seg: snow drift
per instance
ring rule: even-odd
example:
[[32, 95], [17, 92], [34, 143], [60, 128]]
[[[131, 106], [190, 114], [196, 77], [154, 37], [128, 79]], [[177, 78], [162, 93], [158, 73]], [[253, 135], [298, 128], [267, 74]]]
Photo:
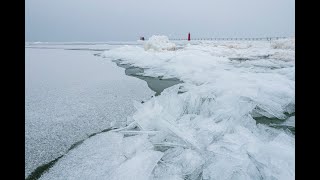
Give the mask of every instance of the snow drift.
[[155, 36], [155, 35], [151, 37], [150, 36], [149, 40], [144, 43], [144, 49], [146, 50], [163, 51], [167, 51], [174, 50], [176, 49], [176, 45], [173, 43], [169, 41], [168, 37], [164, 36], [159, 36], [161, 35]]
[[271, 45], [273, 47], [271, 48], [278, 49], [287, 49], [294, 50], [295, 48], [295, 38], [293, 37], [291, 38], [281, 39], [273, 41]]

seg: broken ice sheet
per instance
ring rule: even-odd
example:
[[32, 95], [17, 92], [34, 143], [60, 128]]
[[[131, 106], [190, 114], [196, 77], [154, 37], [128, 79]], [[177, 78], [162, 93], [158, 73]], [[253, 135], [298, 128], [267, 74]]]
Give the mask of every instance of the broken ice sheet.
[[83, 142], [80, 146], [72, 150], [62, 158], [46, 173], [40, 178], [41, 180], [52, 179], [84, 180], [91, 179], [112, 179], [116, 180], [125, 179], [148, 179], [153, 169], [161, 158], [163, 153], [158, 151], [154, 151], [151, 143], [150, 143], [145, 135], [140, 135], [124, 138], [122, 134], [114, 132], [105, 132], [92, 137]]

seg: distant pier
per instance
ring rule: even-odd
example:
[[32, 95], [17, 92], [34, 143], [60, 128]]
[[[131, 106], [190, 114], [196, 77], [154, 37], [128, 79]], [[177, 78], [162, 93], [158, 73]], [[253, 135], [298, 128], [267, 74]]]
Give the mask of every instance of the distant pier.
[[211, 41], [268, 41], [281, 39], [285, 39], [288, 37], [268, 37], [252, 38], [193, 38], [187, 37], [189, 38], [175, 38], [169, 39], [175, 41], [184, 40], [186, 41], [191, 40], [200, 41], [198, 40]]

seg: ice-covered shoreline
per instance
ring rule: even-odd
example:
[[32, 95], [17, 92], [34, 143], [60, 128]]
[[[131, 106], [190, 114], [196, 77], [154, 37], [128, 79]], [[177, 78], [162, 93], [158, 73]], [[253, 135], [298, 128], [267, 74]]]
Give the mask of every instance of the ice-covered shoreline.
[[[120, 154], [125, 155], [129, 159], [138, 162], [144, 160], [154, 171], [142, 171], [139, 166], [131, 165], [108, 167], [97, 170], [104, 172], [98, 178], [108, 177], [113, 172], [123, 172], [133, 179], [137, 177], [137, 172], [141, 172], [144, 179], [196, 179], [200, 177], [207, 179], [295, 179], [295, 136], [289, 131], [281, 129], [276, 129], [263, 124], [257, 124], [253, 118], [261, 116], [271, 118], [276, 118], [291, 126], [296, 118], [287, 116], [295, 112], [295, 62], [294, 39], [289, 39], [270, 42], [201, 42], [197, 44], [186, 44], [184, 48], [172, 51], [156, 48], [146, 49], [136, 46], [124, 46], [103, 52], [103, 56], [108, 60], [121, 59], [123, 63], [131, 64], [135, 66], [146, 68], [145, 75], [151, 76], [176, 77], [186, 82], [166, 89], [161, 95], [153, 98], [143, 104], [135, 103], [136, 111], [133, 116], [128, 118], [128, 127], [119, 131], [125, 134], [137, 130], [146, 135], [133, 136], [137, 142], [144, 142], [130, 149], [135, 152], [127, 156], [125, 150], [119, 150]], [[86, 169], [87, 166], [71, 166], [76, 162], [83, 162], [80, 157], [86, 155], [85, 151], [80, 149], [74, 149], [75, 158], [64, 158], [58, 166], [52, 168], [45, 176], [46, 178], [65, 177], [76, 178], [72, 176], [73, 168], [81, 169], [82, 177], [90, 177], [91, 171]], [[161, 159], [156, 158], [144, 159], [140, 156], [141, 152], [154, 153], [161, 151]], [[128, 148], [132, 145], [126, 141], [123, 146]], [[167, 149], [157, 150], [157, 147], [171, 147]], [[118, 178], [121, 174], [113, 174], [112, 178]], [[118, 136], [112, 132], [109, 136]], [[129, 137], [120, 136], [124, 140]], [[174, 47], [172, 46], [160, 46], [156, 47]]]

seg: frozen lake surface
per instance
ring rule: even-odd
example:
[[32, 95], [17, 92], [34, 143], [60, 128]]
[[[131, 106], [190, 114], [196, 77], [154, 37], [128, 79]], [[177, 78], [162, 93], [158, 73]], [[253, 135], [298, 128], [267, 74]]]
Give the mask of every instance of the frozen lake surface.
[[[26, 112], [25, 119], [25, 175], [26, 177], [39, 166], [49, 162], [66, 153], [72, 144], [87, 138], [91, 134], [102, 131], [112, 126], [120, 126], [126, 122], [126, 118], [134, 113], [133, 101], [145, 101], [156, 93], [149, 89], [146, 82], [133, 77], [126, 76], [124, 70], [112, 62], [104, 61], [101, 57], [93, 56], [96, 51], [82, 50], [73, 50], [75, 51], [64, 50], [65, 48], [74, 49], [109, 49], [114, 47], [110, 45], [74, 45], [63, 45], [47, 46], [33, 45], [37, 48], [26, 48], [25, 61], [26, 68], [25, 81], [25, 108]], [[40, 49], [45, 47], [51, 49]]]
[[[133, 103], [136, 109], [124, 122], [119, 124], [125, 127], [101, 133], [86, 139], [83, 143], [69, 151], [62, 157], [47, 171], [39, 179], [151, 179], [156, 180], [171, 179], [180, 180], [217, 179], [221, 180], [242, 179], [295, 179], [295, 42], [294, 38], [271, 41], [218, 41], [199, 41], [172, 43], [164, 36], [153, 36], [143, 47], [139, 44], [121, 45], [104, 51], [96, 52], [95, 57], [105, 63], [116, 62], [121, 66], [126, 68], [126, 74], [132, 75], [148, 82], [150, 88], [161, 89], [144, 77], [159, 79], [179, 78], [179, 83], [160, 91], [157, 96]], [[121, 103], [120, 108], [125, 108]]]

